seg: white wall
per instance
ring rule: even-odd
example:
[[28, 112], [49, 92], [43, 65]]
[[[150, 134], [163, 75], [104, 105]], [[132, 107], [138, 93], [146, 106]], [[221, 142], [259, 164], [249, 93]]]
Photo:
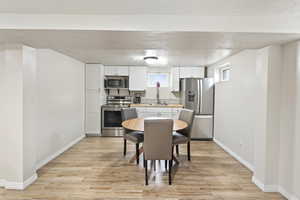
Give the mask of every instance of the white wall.
[[283, 69], [282, 60], [282, 50], [281, 46], [270, 46], [257, 50], [256, 68], [258, 72], [259, 81], [258, 82], [258, 87], [261, 88], [260, 93], [256, 93], [257, 100], [254, 105], [258, 108], [258, 112], [260, 120], [256, 127], [257, 128], [254, 134], [254, 169], [255, 167], [253, 178], [254, 182], [259, 183], [264, 191], [269, 191], [276, 190], [276, 186], [278, 183], [278, 175], [279, 143], [280, 127], [281, 83], [282, 67]]
[[281, 113], [280, 134], [280, 145], [279, 168], [279, 185], [282, 191], [288, 194], [297, 196], [300, 200], [300, 180], [300, 161], [299, 163], [300, 142], [299, 134], [300, 128], [300, 99], [299, 95], [300, 89], [300, 42], [294, 42], [284, 45], [284, 55], [283, 53], [284, 61], [284, 66], [282, 78], [282, 83]]
[[35, 111], [34, 107], [36, 90], [35, 89], [35, 75], [36, 71], [35, 58], [35, 53], [34, 49], [20, 45], [7, 45], [1, 48], [0, 59], [0, 91], [1, 95], [0, 102], [0, 122], [1, 120], [0, 129], [0, 179], [2, 179], [2, 186], [14, 189], [23, 189], [28, 184], [35, 180], [36, 176], [35, 170], [36, 154], [34, 140], [36, 132], [35, 131]]
[[36, 170], [36, 166], [35, 165], [37, 157], [36, 154], [37, 148], [36, 150], [37, 120], [37, 77], [36, 54], [36, 49], [26, 46], [22, 46], [23, 56], [22, 54], [23, 68], [23, 122], [24, 120], [23, 127], [23, 166], [24, 170], [23, 179], [26, 180], [35, 174]]
[[44, 164], [60, 153], [75, 142], [84, 137], [84, 64], [71, 58], [51, 50], [38, 50], [22, 45], [5, 45], [0, 48], [0, 91], [1, 95], [0, 102], [0, 144], [0, 186], [10, 189], [23, 189], [37, 179], [36, 167]]
[[83, 136], [84, 134], [84, 67], [84, 63], [78, 61], [74, 59], [49, 49], [37, 49], [37, 63], [38, 69], [37, 73], [38, 93], [38, 102], [37, 151], [38, 166], [41, 166], [47, 159], [73, 141]]
[[281, 46], [276, 45], [257, 50], [245, 50], [222, 61], [214, 65], [209, 68], [209, 74], [213, 77], [216, 68], [220, 65], [228, 62], [232, 64], [231, 78], [230, 82], [216, 83], [215, 139], [237, 158], [253, 167], [253, 180], [263, 191], [270, 192], [279, 192], [288, 198], [295, 200], [300, 199], [300, 158], [299, 154], [300, 150], [300, 136], [299, 138], [300, 127], [300, 42], [295, 42]]
[[241, 158], [252, 168], [254, 160], [254, 146], [253, 142], [254, 138], [255, 128], [260, 119], [254, 102], [256, 102], [258, 89], [257, 81], [256, 60], [256, 50], [246, 50], [219, 62], [209, 67], [209, 76], [214, 75], [217, 68], [222, 65], [229, 63], [231, 64], [231, 68], [230, 81], [217, 83], [215, 90], [215, 131], [214, 129], [215, 139], [217, 140], [237, 154]]
[[21, 58], [22, 54], [17, 45], [12, 47], [3, 47], [1, 53], [3, 57], [1, 66], [0, 79], [0, 89], [1, 93], [0, 104], [0, 121], [5, 123], [0, 123], [0, 127], [1, 141], [0, 139], [1, 147], [0, 155], [1, 163], [0, 174], [2, 179], [6, 181], [23, 181], [22, 176], [22, 127], [23, 123], [22, 112], [23, 107], [22, 100], [23, 102], [22, 91], [22, 71], [20, 70], [21, 62]]

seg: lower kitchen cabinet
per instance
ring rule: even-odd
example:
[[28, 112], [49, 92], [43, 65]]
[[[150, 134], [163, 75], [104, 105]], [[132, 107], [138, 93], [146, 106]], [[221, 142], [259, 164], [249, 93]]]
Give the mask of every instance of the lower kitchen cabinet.
[[174, 119], [178, 118], [178, 114], [180, 110], [180, 108], [172, 108], [154, 107], [136, 107], [138, 115], [138, 117], [144, 118], [155, 117], [169, 118]]

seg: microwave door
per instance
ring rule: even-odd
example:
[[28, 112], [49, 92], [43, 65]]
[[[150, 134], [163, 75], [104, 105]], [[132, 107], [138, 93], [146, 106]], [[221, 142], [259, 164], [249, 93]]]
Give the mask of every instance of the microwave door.
[[121, 80], [119, 79], [110, 79], [109, 82], [109, 86], [112, 88], [120, 88], [121, 86]]

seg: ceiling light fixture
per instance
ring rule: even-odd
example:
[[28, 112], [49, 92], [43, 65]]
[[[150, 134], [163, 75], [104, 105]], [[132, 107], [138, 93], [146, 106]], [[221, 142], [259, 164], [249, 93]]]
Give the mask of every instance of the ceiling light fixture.
[[158, 64], [159, 58], [156, 56], [146, 56], [145, 58], [144, 56], [144, 61], [149, 65], [154, 65]]

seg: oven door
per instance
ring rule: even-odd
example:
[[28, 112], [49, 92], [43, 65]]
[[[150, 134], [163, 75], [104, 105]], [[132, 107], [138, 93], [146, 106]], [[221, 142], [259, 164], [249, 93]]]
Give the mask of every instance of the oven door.
[[123, 136], [123, 133], [124, 131], [122, 127], [121, 108], [102, 108], [102, 136]]

